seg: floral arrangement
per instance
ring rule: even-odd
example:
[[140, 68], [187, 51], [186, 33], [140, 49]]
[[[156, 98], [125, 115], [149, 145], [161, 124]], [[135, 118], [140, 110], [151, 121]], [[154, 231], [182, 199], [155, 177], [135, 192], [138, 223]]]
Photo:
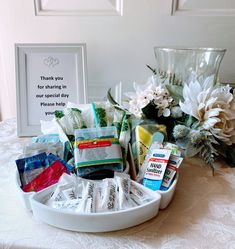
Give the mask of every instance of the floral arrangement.
[[[200, 155], [205, 161], [214, 170], [213, 164], [217, 156], [222, 155], [231, 166], [235, 166], [235, 100], [233, 90], [229, 85], [222, 85], [218, 84], [215, 75], [211, 76], [199, 81], [194, 79], [182, 85], [173, 83], [164, 77], [155, 70], [148, 66], [154, 72], [153, 76], [149, 78], [147, 84], [143, 85], [134, 84], [135, 92], [127, 93], [128, 99], [123, 108], [129, 111], [134, 117], [138, 117], [151, 119], [155, 119], [157, 123], [166, 125], [170, 141], [173, 141], [183, 149], [186, 156], [191, 157]], [[109, 91], [108, 98], [114, 103]]]

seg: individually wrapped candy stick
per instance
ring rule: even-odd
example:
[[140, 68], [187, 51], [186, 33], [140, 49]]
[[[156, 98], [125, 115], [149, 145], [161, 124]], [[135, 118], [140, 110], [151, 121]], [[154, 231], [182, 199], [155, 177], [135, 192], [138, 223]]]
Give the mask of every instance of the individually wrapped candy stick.
[[97, 199], [97, 202], [101, 204], [100, 205], [96, 205], [96, 212], [106, 212], [115, 211], [117, 207], [116, 192], [116, 184], [114, 180], [110, 178], [107, 178], [103, 180], [102, 183], [100, 190], [101, 190], [101, 194], [97, 193], [96, 195]]
[[148, 202], [152, 200], [152, 197], [148, 195], [145, 191], [140, 188], [138, 188], [135, 184], [131, 183], [130, 194], [131, 199], [137, 204], [139, 205], [143, 205], [143, 204]]
[[115, 172], [114, 178], [116, 182], [117, 186], [118, 194], [118, 210], [121, 210], [129, 208], [131, 206], [129, 201], [130, 199], [130, 176], [126, 174], [122, 173]]
[[92, 213], [95, 212], [95, 183], [91, 181], [88, 181], [86, 185], [84, 184], [85, 185], [83, 193], [81, 202], [77, 209], [76, 208], [76, 212], [88, 213]]
[[52, 207], [58, 209], [60, 209], [72, 211], [76, 211], [81, 203], [81, 200], [79, 199], [73, 199], [73, 200], [57, 201], [52, 203], [51, 206]]
[[71, 200], [78, 199], [80, 200], [82, 197], [82, 193], [83, 187], [82, 180], [74, 175], [63, 174], [60, 179], [55, 190], [49, 199], [46, 203], [49, 206], [53, 207], [56, 205], [55, 202], [63, 202]]

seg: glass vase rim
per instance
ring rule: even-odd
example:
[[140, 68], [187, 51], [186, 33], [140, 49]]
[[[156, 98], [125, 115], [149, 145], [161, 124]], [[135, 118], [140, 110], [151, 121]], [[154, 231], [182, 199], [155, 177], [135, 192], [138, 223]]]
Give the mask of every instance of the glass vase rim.
[[154, 46], [154, 50], [159, 49], [167, 51], [194, 51], [211, 52], [225, 52], [228, 50], [224, 48], [220, 48], [204, 47], [183, 47], [171, 46], [173, 47], [169, 46]]

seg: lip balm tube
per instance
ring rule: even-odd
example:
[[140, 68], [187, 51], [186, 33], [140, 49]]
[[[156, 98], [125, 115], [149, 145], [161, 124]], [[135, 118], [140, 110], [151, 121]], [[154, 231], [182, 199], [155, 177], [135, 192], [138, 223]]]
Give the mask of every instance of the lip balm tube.
[[163, 179], [166, 168], [171, 152], [170, 150], [162, 149], [154, 149], [148, 162], [147, 169], [146, 169], [142, 183], [145, 186], [153, 190], [160, 190], [160, 188], [162, 184]]
[[160, 189], [162, 190], [166, 190], [170, 187], [171, 183], [172, 183], [177, 171], [183, 160], [183, 158], [175, 155], [171, 155], [169, 159], [169, 160], [164, 176], [162, 184]]
[[131, 206], [129, 202], [130, 196], [130, 176], [126, 174], [122, 173], [115, 172], [114, 178], [116, 182], [117, 186], [118, 198], [118, 210], [122, 210], [131, 207]]

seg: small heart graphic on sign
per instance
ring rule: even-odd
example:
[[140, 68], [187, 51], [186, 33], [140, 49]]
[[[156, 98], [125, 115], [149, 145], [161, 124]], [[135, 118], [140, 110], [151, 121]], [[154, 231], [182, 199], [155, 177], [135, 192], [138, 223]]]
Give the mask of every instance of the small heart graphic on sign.
[[49, 67], [53, 67], [59, 64], [59, 60], [56, 58], [54, 58], [51, 56], [48, 57], [43, 60], [43, 62], [44, 64]]

